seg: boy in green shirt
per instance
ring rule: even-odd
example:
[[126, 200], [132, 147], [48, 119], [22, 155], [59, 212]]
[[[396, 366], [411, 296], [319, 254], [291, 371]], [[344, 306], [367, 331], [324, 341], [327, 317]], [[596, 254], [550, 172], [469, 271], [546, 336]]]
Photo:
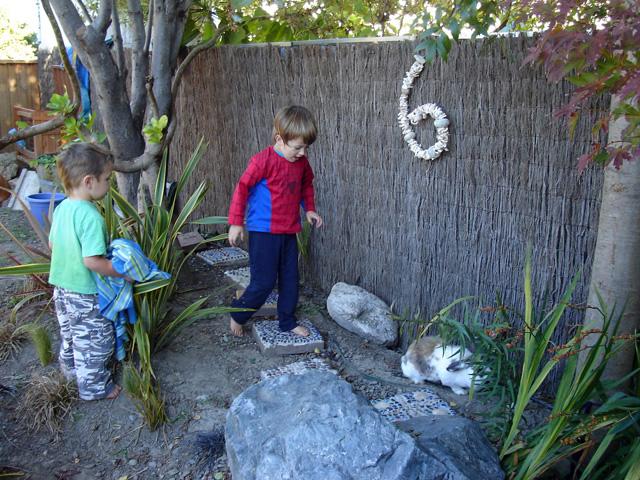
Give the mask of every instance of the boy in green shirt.
[[81, 143], [70, 146], [60, 154], [57, 164], [58, 172], [68, 197], [55, 209], [49, 240], [52, 252], [49, 282], [55, 286], [54, 299], [62, 340], [59, 356], [61, 370], [68, 379], [76, 379], [80, 398], [84, 400], [115, 399], [122, 388], [113, 382], [108, 365], [114, 351], [115, 341], [113, 323], [101, 315], [98, 304], [96, 283], [92, 271], [105, 275], [123, 277], [114, 270], [110, 260], [105, 258], [107, 243], [104, 219], [92, 202], [103, 198], [108, 191], [112, 165], [111, 158], [94, 145]]

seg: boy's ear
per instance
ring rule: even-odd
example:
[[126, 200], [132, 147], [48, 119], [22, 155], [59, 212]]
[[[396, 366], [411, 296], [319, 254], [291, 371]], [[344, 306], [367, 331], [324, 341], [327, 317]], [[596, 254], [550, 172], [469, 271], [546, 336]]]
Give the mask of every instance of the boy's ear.
[[85, 187], [90, 187], [93, 181], [94, 177], [91, 175], [87, 175], [83, 177], [82, 180], [81, 184]]

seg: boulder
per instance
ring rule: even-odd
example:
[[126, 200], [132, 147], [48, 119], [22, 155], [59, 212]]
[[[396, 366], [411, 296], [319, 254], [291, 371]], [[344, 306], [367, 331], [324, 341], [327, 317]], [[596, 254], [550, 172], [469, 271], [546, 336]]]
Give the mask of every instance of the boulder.
[[17, 156], [15, 152], [11, 152], [7, 153], [0, 153], [0, 176], [4, 177], [7, 181], [17, 176], [18, 172]]
[[449, 480], [504, 480], [505, 475], [500, 466], [498, 457], [477, 423], [463, 417], [453, 416], [433, 415], [435, 416], [418, 417], [397, 423], [397, 427], [410, 434], [416, 441], [419, 446], [430, 458], [430, 478], [445, 478]]
[[392, 318], [391, 311], [384, 301], [360, 287], [340, 282], [334, 285], [327, 300], [327, 309], [331, 317], [342, 327], [378, 345], [391, 346], [396, 344], [398, 336], [398, 328], [396, 323]]
[[294, 479], [317, 480], [340, 479], [382, 480], [435, 478], [428, 475], [429, 468], [428, 459], [410, 436], [394, 427], [369, 406], [365, 399], [353, 393], [350, 385], [332, 373], [318, 371], [300, 375], [285, 375], [260, 382], [248, 388], [234, 400], [227, 415], [225, 434], [227, 456], [233, 480], [277, 480]]

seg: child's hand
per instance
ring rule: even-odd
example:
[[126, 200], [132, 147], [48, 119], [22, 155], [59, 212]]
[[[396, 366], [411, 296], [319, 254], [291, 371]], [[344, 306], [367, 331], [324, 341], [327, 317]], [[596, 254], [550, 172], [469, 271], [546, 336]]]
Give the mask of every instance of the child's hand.
[[228, 236], [229, 242], [234, 247], [239, 245], [243, 241], [245, 237], [244, 232], [244, 227], [239, 225], [231, 225], [229, 228], [229, 232]]
[[323, 221], [321, 217], [314, 211], [309, 211], [307, 212], [306, 213], [306, 218], [309, 223], [313, 225], [317, 228], [321, 227], [323, 225]]

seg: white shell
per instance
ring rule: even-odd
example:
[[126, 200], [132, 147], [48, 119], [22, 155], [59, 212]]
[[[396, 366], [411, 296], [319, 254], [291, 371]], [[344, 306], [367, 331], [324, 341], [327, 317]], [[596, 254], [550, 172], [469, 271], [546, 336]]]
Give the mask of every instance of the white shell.
[[437, 128], [443, 128], [448, 126], [449, 124], [449, 120], [446, 118], [439, 118], [434, 121], [434, 126]]

